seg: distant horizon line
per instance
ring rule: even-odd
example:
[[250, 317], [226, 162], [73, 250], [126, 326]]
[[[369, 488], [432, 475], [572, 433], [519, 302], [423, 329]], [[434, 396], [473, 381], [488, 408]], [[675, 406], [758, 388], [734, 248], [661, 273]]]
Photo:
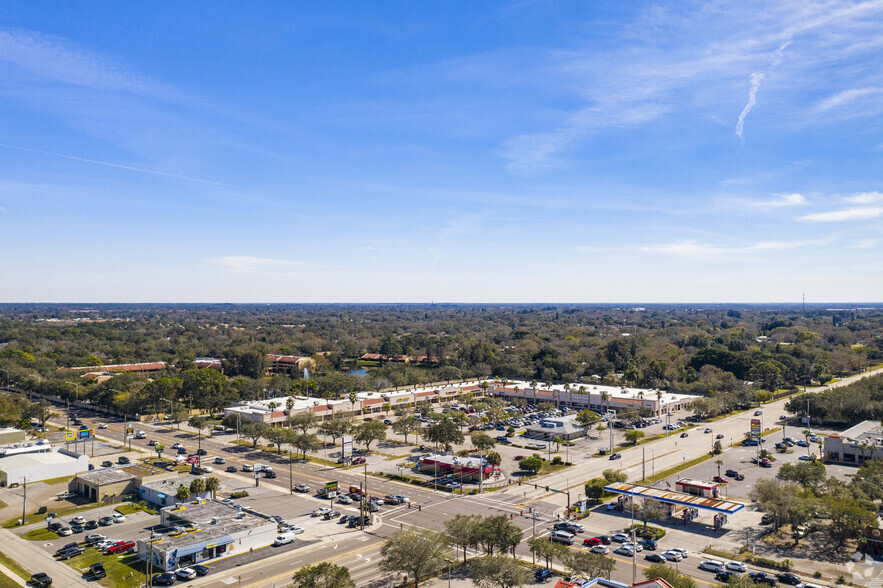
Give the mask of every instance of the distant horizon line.
[[845, 305], [851, 307], [883, 307], [883, 301], [831, 301], [807, 302], [795, 301], [740, 302], [736, 301], [719, 302], [711, 301], [681, 302], [638, 302], [630, 301], [608, 302], [562, 302], [548, 301], [526, 302], [471, 302], [437, 301], [412, 302], [404, 301], [369, 302], [352, 301], [348, 302], [209, 302], [204, 301], [190, 302], [152, 302], [148, 301], [130, 302], [121, 301], [103, 302], [86, 301], [70, 302], [43, 301], [39, 302], [28, 301], [8, 302], [0, 302], [0, 306], [32, 305], [85, 306], [134, 305], [174, 305], [277, 306], [316, 305], [366, 306], [374, 305], [379, 306], [407, 305], [418, 306], [553, 306], [627, 306], [631, 307], [652, 306], [699, 306], [703, 305], [724, 306], [775, 306], [824, 307], [830, 305]]

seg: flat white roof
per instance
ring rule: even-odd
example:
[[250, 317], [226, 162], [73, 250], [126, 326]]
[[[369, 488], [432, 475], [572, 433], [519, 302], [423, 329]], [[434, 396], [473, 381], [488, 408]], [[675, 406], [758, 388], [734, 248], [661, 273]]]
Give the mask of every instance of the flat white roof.
[[77, 458], [54, 451], [50, 452], [32, 453], [14, 455], [3, 458], [0, 462], [0, 470], [7, 472], [23, 469], [58, 464], [77, 462]]
[[[653, 389], [632, 388], [623, 386], [610, 386], [586, 383], [572, 383], [568, 385], [570, 394], [581, 394], [597, 396], [604, 392], [608, 394], [611, 400], [620, 399], [645, 400], [657, 401], [661, 392], [661, 402], [663, 406], [668, 404], [687, 401], [698, 398], [700, 396]], [[550, 391], [565, 392], [565, 384], [555, 384], [549, 385], [538, 382], [536, 389], [543, 391]], [[506, 381], [506, 388], [513, 388], [517, 385], [521, 390], [534, 389], [530, 382], [524, 381]], [[500, 382], [490, 381], [491, 385], [501, 386]]]

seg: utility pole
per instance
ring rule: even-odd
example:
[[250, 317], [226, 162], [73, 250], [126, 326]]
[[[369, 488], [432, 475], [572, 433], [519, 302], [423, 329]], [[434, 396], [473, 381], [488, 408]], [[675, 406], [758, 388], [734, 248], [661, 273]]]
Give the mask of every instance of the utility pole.
[[23, 495], [22, 518], [22, 525], [26, 524], [26, 513], [27, 491], [27, 479], [26, 476], [23, 480]]
[[636, 561], [637, 547], [635, 534], [634, 513], [634, 496], [630, 494], [631, 504], [631, 522], [632, 550], [632, 584], [634, 585], [636, 582], [636, 568], [637, 570]]
[[642, 483], [646, 478], [646, 447], [642, 447]]
[[289, 446], [289, 480], [290, 494], [293, 494], [293, 488], [292, 483], [293, 485], [292, 462], [292, 453], [291, 446]]
[[149, 540], [149, 555], [146, 568], [145, 588], [149, 588], [151, 584], [150, 578], [152, 571], [152, 563], [153, 543], [154, 531], [151, 527], [151, 532]]

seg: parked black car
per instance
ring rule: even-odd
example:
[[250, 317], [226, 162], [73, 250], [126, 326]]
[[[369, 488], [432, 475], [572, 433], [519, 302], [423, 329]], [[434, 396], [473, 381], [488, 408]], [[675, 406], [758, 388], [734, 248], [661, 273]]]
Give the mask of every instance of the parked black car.
[[267, 478], [273, 479], [277, 477], [277, 473], [271, 470], [265, 470], [264, 473], [264, 477]]
[[739, 577], [737, 573], [730, 571], [722, 571], [715, 574], [715, 579], [725, 584], [728, 583], [731, 578], [735, 579]]
[[772, 586], [776, 586], [777, 582], [776, 578], [768, 575], [764, 572], [753, 572], [749, 573], [749, 577], [753, 580], [755, 584], [764, 584]]
[[60, 553], [57, 554], [60, 560], [64, 560], [81, 555], [86, 549], [78, 545], [77, 546], [66, 549]]
[[78, 546], [78, 542], [73, 542], [65, 545], [61, 547], [57, 550], [56, 551], [54, 555], [58, 556], [59, 555], [66, 550], [74, 548]]
[[197, 564], [198, 565], [192, 565], [188, 566], [196, 572], [199, 577], [205, 576], [209, 573], [210, 569], [206, 566]]
[[176, 576], [172, 573], [160, 573], [162, 574], [157, 574], [152, 577], [151, 582], [151, 586], [170, 586], [174, 584], [176, 580]]
[[783, 584], [791, 585], [795, 586], [801, 583], [801, 579], [796, 575], [792, 573], [779, 573], [775, 575], [779, 582]]
[[113, 521], [112, 517], [108, 516], [106, 516], [99, 519], [99, 524], [102, 526], [109, 526], [113, 525]]
[[102, 563], [94, 563], [89, 566], [89, 575], [95, 580], [104, 578], [107, 574]]
[[92, 530], [98, 528], [98, 522], [95, 520], [89, 520], [84, 524], [84, 528], [88, 530]]
[[52, 579], [45, 573], [41, 573], [32, 574], [30, 581], [31, 584], [40, 588], [46, 588], [52, 585]]

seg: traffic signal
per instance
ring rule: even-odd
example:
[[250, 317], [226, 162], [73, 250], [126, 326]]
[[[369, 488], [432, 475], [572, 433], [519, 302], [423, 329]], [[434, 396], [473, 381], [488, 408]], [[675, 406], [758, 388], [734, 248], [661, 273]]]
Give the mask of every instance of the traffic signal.
[[521, 480], [519, 477], [518, 482], [518, 486], [522, 485], [521, 484]]
[[549, 486], [545, 486], [545, 491], [549, 492], [547, 491], [549, 491]]
[[535, 482], [533, 485], [536, 490], [538, 487], [538, 486]]

